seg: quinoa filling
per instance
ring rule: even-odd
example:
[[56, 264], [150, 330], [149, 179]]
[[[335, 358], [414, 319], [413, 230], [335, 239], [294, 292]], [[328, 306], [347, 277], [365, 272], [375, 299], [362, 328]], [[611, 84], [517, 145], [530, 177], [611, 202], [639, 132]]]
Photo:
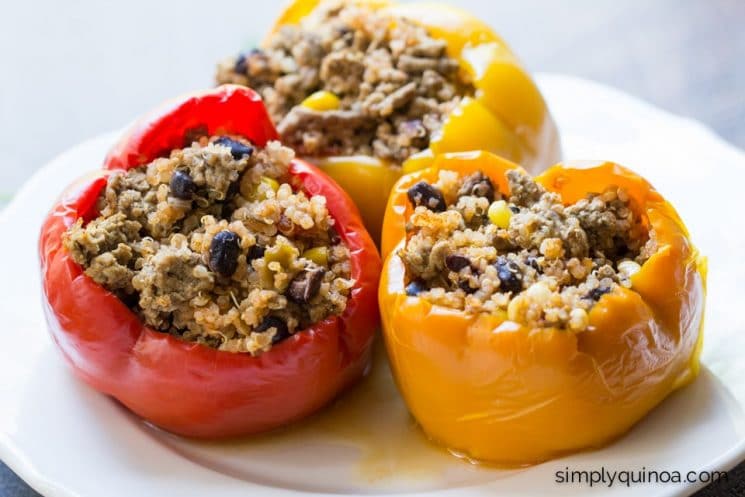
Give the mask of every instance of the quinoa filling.
[[148, 326], [186, 340], [226, 351], [257, 354], [322, 319], [343, 313], [352, 284], [349, 249], [341, 242], [323, 196], [309, 196], [293, 189], [287, 169], [294, 156], [293, 151], [272, 141], [262, 150], [242, 138], [219, 136], [201, 138], [190, 146], [138, 168], [112, 174], [98, 200], [98, 217], [85, 224], [81, 218], [64, 234], [64, 246], [89, 277], [121, 298]]
[[404, 18], [395, 18], [367, 7], [338, 0], [324, 0], [318, 8], [298, 25], [282, 26], [269, 40], [266, 49], [255, 49], [220, 63], [217, 72], [217, 82], [249, 85], [261, 94], [285, 144], [307, 156], [370, 155], [399, 165], [413, 154], [428, 148], [431, 137], [441, 128], [446, 117], [464, 96], [473, 95], [475, 90], [459, 69], [458, 61], [446, 55], [446, 41], [433, 38], [425, 29]]
[[480, 172], [463, 177], [452, 171], [441, 171], [436, 183], [419, 182], [409, 189], [408, 197], [415, 209], [407, 225], [407, 242], [399, 252], [406, 271], [408, 295], [424, 298], [434, 304], [473, 313], [498, 314], [512, 321], [534, 327], [553, 327], [583, 332], [589, 325], [588, 312], [601, 297], [619, 287], [631, 288], [631, 277], [656, 250], [654, 233], [633, 210], [627, 193], [621, 188], [610, 186], [604, 192], [593, 193], [571, 205], [564, 205], [560, 194], [549, 192], [524, 173], [513, 169], [507, 173], [510, 195], [499, 192], [491, 180]]

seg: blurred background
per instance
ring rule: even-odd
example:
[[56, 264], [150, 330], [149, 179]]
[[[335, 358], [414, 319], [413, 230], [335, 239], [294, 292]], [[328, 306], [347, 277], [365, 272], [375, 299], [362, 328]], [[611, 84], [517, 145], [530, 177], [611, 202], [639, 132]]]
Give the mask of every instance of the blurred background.
[[[4, 0], [0, 23], [0, 148], [4, 153], [0, 170], [0, 194], [5, 202], [34, 170], [72, 145], [103, 132], [117, 129], [164, 99], [186, 91], [211, 85], [215, 60], [256, 44], [284, 1], [264, 2], [253, 0], [173, 1], [39, 0]], [[497, 1], [493, 0], [455, 0], [451, 1], [478, 14], [498, 30], [532, 71], [560, 72], [590, 78], [627, 91], [672, 112], [699, 119], [735, 145], [745, 148], [745, 0], [573, 0], [567, 3], [548, 0]]]
[[[86, 138], [121, 127], [162, 100], [187, 91], [212, 85], [215, 60], [255, 45], [284, 2], [261, 2], [254, 0], [109, 1], [79, 0], [3, 0], [0, 18], [0, 148], [4, 154], [0, 168], [0, 205], [7, 202], [27, 177], [54, 156]], [[731, 143], [745, 149], [745, 0], [522, 0], [513, 2], [493, 0], [449, 0], [483, 17], [504, 36], [531, 71], [558, 72], [589, 78], [622, 89], [667, 110], [702, 121]], [[0, 463], [0, 496], [36, 496]]]

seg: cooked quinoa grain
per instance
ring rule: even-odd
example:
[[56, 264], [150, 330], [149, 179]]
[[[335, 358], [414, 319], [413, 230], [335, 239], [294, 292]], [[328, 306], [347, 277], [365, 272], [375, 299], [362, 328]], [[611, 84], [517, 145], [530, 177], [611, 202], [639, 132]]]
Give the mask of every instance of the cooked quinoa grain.
[[631, 287], [630, 279], [656, 249], [655, 238], [632, 208], [629, 197], [623, 189], [612, 186], [602, 192], [594, 193], [571, 205], [564, 205], [559, 194], [547, 191], [526, 174], [513, 169], [507, 173], [511, 194], [500, 193], [492, 182], [480, 172], [463, 177], [452, 171], [441, 171], [435, 184], [420, 182], [412, 186], [408, 195], [414, 211], [407, 224], [408, 240], [399, 252], [406, 269], [407, 281], [406, 294], [426, 299], [434, 304], [474, 313], [499, 314], [513, 321], [535, 327], [554, 327], [581, 332], [589, 327], [588, 312], [601, 297], [619, 287]]
[[349, 252], [337, 235], [323, 196], [310, 196], [294, 190], [287, 171], [294, 152], [272, 141], [262, 150], [242, 139], [223, 136], [200, 139], [189, 146], [141, 167], [112, 174], [98, 201], [99, 216], [86, 224], [80, 219], [64, 235], [64, 246], [92, 279], [123, 299], [151, 328], [226, 351], [256, 354], [327, 316], [342, 314], [351, 288]]
[[324, 0], [318, 8], [298, 25], [284, 26], [271, 36], [265, 49], [256, 49], [225, 61], [218, 66], [217, 82], [248, 85], [260, 92], [286, 144], [307, 156], [352, 155], [357, 154], [372, 155], [397, 164], [429, 146], [430, 137], [440, 129], [446, 116], [456, 107], [462, 97], [474, 94], [474, 88], [465, 78], [456, 60], [447, 56], [445, 42], [434, 38], [423, 28], [406, 19], [398, 18], [341, 0]]

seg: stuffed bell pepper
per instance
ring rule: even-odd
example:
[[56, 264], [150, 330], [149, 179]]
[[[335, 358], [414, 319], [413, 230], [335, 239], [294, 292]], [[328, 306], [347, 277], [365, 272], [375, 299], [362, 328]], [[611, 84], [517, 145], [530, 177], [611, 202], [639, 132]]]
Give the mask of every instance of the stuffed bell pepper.
[[379, 237], [386, 197], [401, 173], [430, 164], [435, 153], [486, 149], [519, 163], [535, 173], [560, 160], [560, 147], [556, 128], [538, 88], [502, 39], [483, 22], [456, 8], [428, 3], [401, 4], [383, 0], [294, 0], [280, 17], [260, 47], [223, 61], [218, 67], [217, 82], [249, 85], [261, 93], [285, 143], [329, 173], [355, 200], [374, 239]]
[[619, 165], [606, 163], [582, 166], [556, 165], [534, 179], [518, 167], [486, 152], [438, 156], [431, 167], [405, 176], [394, 186], [384, 221], [384, 248], [387, 252], [379, 294], [385, 339], [396, 381], [414, 417], [431, 438], [471, 458], [509, 465], [536, 463], [569, 452], [604, 445], [623, 434], [668, 395], [697, 376], [702, 339], [706, 267], [674, 208], [645, 180]]
[[248, 88], [228, 85], [179, 99], [143, 119], [109, 152], [103, 169], [68, 189], [43, 223], [39, 246], [46, 315], [53, 338], [78, 376], [96, 389], [111, 396], [148, 421], [174, 433], [196, 437], [223, 437], [256, 433], [281, 426], [317, 410], [366, 372], [378, 319], [376, 296], [380, 258], [351, 199], [327, 176], [309, 164], [293, 159], [293, 152], [276, 141], [277, 134], [258, 95]]

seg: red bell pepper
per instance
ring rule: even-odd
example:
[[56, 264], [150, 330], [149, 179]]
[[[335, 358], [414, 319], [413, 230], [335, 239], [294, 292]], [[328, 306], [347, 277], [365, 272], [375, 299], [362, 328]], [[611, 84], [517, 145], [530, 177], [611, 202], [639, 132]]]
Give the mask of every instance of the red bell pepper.
[[[63, 246], [61, 236], [80, 216], [87, 220], [96, 216], [96, 200], [110, 171], [100, 171], [57, 203], [43, 223], [39, 244], [45, 311], [51, 334], [75, 373], [92, 387], [111, 396], [148, 421], [174, 433], [201, 438], [215, 438], [250, 434], [269, 430], [301, 418], [322, 407], [369, 369], [373, 336], [379, 324], [376, 293], [382, 261], [352, 201], [336, 183], [313, 166], [296, 159], [289, 168], [293, 184], [310, 195], [326, 196], [329, 213], [335, 220], [338, 233], [351, 252], [352, 277], [355, 282], [343, 314], [323, 320], [277, 344], [258, 356], [220, 351], [198, 344], [187, 342], [147, 327], [122, 301], [88, 277]], [[184, 146], [193, 130], [214, 134], [240, 135], [260, 146], [277, 136], [259, 96], [251, 90], [235, 86], [226, 86], [187, 96], [142, 119], [109, 153], [103, 166], [109, 170], [136, 167]]]

